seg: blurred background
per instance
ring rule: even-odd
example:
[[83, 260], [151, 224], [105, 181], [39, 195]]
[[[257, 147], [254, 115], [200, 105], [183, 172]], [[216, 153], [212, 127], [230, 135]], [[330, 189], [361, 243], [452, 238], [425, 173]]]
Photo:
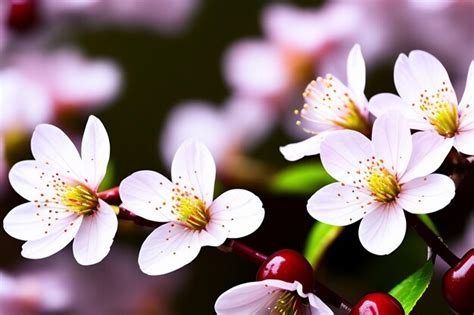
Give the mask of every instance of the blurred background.
[[[329, 179], [309, 173], [320, 165], [317, 156], [290, 163], [281, 156], [278, 147], [306, 137], [296, 125], [293, 111], [303, 106], [302, 92], [310, 80], [330, 72], [345, 82], [345, 65], [348, 52], [355, 43], [360, 43], [367, 65], [366, 97], [382, 92], [396, 92], [393, 83], [393, 66], [398, 54], [420, 49], [430, 52], [444, 64], [460, 99], [464, 90], [468, 67], [474, 56], [474, 0], [248, 1], [178, 0], [0, 0], [0, 217], [4, 217], [9, 210], [23, 201], [8, 184], [7, 172], [15, 162], [31, 158], [29, 143], [32, 131], [38, 123], [51, 123], [58, 126], [79, 143], [88, 115], [93, 114], [100, 118], [108, 130], [112, 150], [108, 173], [103, 189], [118, 185], [123, 178], [137, 170], [150, 169], [169, 176], [169, 167], [176, 148], [188, 137], [197, 137], [208, 145], [218, 164], [217, 192], [238, 187], [251, 190], [262, 198], [267, 215], [261, 228], [243, 241], [267, 254], [282, 248], [302, 250], [314, 220], [306, 212], [306, 202], [311, 194], [326, 183]], [[165, 276], [153, 277], [140, 273], [137, 261], [139, 247], [151, 230], [122, 221], [110, 254], [98, 265], [83, 267], [74, 262], [70, 246], [50, 258], [34, 261], [20, 257], [21, 243], [0, 230], [0, 314], [212, 314], [214, 301], [223, 292], [237, 284], [253, 281], [257, 267], [239, 257], [206, 247], [191, 265]], [[347, 228], [328, 250], [316, 274], [321, 281], [353, 303], [368, 292], [389, 290], [424, 263], [427, 251], [421, 239], [409, 228], [403, 245], [389, 256], [380, 257], [369, 254], [359, 244], [356, 224]], [[459, 257], [474, 246], [473, 190], [474, 176], [471, 169], [459, 186], [456, 197], [448, 208], [430, 215], [446, 241]], [[434, 277], [426, 295], [418, 302], [412, 314], [451, 314], [441, 295], [441, 277], [448, 266], [438, 260]], [[281, 176], [295, 168], [308, 173], [296, 183]], [[450, 173], [447, 165], [441, 171]]]

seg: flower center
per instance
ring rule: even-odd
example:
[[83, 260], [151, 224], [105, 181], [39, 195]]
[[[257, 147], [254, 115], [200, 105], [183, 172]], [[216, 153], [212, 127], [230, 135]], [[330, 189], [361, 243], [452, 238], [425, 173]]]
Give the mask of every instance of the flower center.
[[300, 111], [295, 111], [295, 114], [300, 114], [302, 119], [297, 121], [297, 125], [301, 125], [304, 131], [311, 133], [317, 133], [335, 126], [339, 129], [349, 129], [361, 132], [365, 135], [369, 136], [371, 132], [371, 127], [367, 118], [360, 110], [355, 101], [350, 94], [350, 90], [332, 75], [328, 74], [325, 78], [319, 77], [308, 85], [303, 95], [307, 103], [303, 107]]
[[455, 136], [459, 125], [457, 106], [451, 103], [443, 92], [448, 92], [448, 87], [444, 87], [432, 95], [426, 95], [427, 91], [425, 89], [425, 93], [420, 94], [420, 103], [419, 107], [425, 116], [424, 119], [429, 121], [430, 123], [440, 135], [450, 138]]
[[398, 183], [397, 178], [386, 169], [382, 167], [375, 167], [370, 169], [367, 178], [368, 187], [372, 193], [372, 195], [377, 201], [387, 203], [394, 201], [397, 197], [400, 192], [400, 186]]
[[73, 186], [67, 186], [62, 196], [62, 203], [70, 210], [79, 214], [85, 215], [89, 215], [93, 213], [97, 209], [99, 204], [97, 195], [87, 187], [78, 183], [77, 185]]
[[192, 196], [186, 193], [176, 198], [177, 202], [174, 208], [178, 216], [178, 220], [182, 222], [185, 226], [191, 229], [199, 231], [205, 228], [210, 221], [210, 217], [208, 209], [206, 207], [205, 202], [200, 199], [196, 196]]
[[271, 315], [295, 315], [304, 314], [303, 303], [302, 298], [298, 296], [296, 292], [292, 291], [284, 291], [280, 296], [273, 304], [269, 309]]

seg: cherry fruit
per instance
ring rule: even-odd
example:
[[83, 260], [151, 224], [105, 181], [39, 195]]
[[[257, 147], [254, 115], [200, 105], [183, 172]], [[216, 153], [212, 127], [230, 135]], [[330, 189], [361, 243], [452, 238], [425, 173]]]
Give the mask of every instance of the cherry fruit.
[[257, 273], [257, 280], [273, 279], [280, 280], [291, 283], [298, 281], [303, 286], [303, 290], [306, 294], [312, 292], [314, 287], [314, 273], [310, 264], [303, 255], [293, 250], [284, 249], [276, 252], [269, 256], [266, 261], [262, 264]]
[[443, 278], [443, 293], [448, 303], [453, 310], [461, 314], [474, 314], [474, 249], [471, 249], [464, 255], [457, 265], [447, 271]]
[[9, 0], [9, 9], [7, 19], [8, 26], [12, 29], [16, 31], [23, 31], [27, 30], [33, 26], [37, 19], [37, 5], [36, 0]]
[[383, 292], [374, 292], [376, 293], [371, 293], [363, 297], [351, 310], [350, 315], [404, 315], [405, 313], [403, 308], [399, 302], [395, 298], [388, 294]]

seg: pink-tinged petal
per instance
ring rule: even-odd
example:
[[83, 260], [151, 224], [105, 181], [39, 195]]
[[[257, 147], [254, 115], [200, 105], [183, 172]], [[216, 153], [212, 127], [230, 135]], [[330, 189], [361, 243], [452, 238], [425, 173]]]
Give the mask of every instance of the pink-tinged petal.
[[289, 144], [285, 146], [280, 147], [280, 151], [283, 155], [286, 160], [291, 161], [295, 161], [300, 159], [306, 156], [316, 155], [320, 153], [320, 146], [322, 142], [325, 138], [329, 132], [323, 132], [302, 141], [295, 143]]
[[364, 169], [367, 163], [369, 163], [374, 155], [373, 151], [372, 144], [365, 136], [358, 132], [350, 130], [343, 130], [328, 134], [321, 144], [321, 160], [324, 167], [329, 174], [338, 181], [356, 186], [363, 186], [365, 183], [362, 172], [358, 173], [360, 170]]
[[233, 44], [226, 52], [224, 56], [224, 76], [229, 85], [240, 94], [258, 97], [266, 97], [277, 96], [284, 92], [290, 82], [291, 78], [285, 59], [280, 49], [271, 43], [260, 40], [250, 39], [246, 39]]
[[214, 186], [216, 174], [216, 168], [214, 160], [208, 149], [201, 143], [194, 140], [187, 140], [178, 149], [173, 160], [171, 171], [173, 183], [182, 187], [186, 186], [189, 189], [194, 189], [194, 194], [199, 198], [205, 202], [208, 207], [212, 203], [214, 190]]
[[41, 125], [37, 126], [32, 136], [31, 144], [31, 148], [34, 158], [39, 162], [56, 169], [62, 173], [67, 174], [72, 177], [81, 182], [85, 182], [82, 171], [82, 161], [76, 148], [72, 142], [62, 130], [54, 126], [46, 124]]
[[113, 209], [108, 204], [101, 200], [98, 201], [100, 205], [97, 211], [90, 215], [85, 216], [73, 243], [73, 250], [74, 256], [77, 262], [82, 265], [91, 265], [99, 262], [108, 254], [118, 227], [118, 222], [117, 217]]
[[455, 186], [453, 181], [447, 176], [439, 174], [432, 174], [424, 177], [417, 178], [402, 185], [398, 199], [398, 203], [407, 211], [413, 213], [429, 213], [437, 211], [448, 205], [455, 195]]
[[167, 223], [154, 230], [145, 240], [140, 250], [138, 260], [141, 270], [148, 275], [163, 275], [174, 271], [193, 261], [200, 251], [201, 245], [199, 241], [199, 232], [188, 229], [178, 223]]
[[215, 304], [215, 310], [218, 315], [229, 315], [252, 314], [268, 314], [268, 306], [273, 304], [279, 297], [281, 295], [282, 289], [273, 287], [266, 283], [268, 281], [257, 281], [255, 282], [245, 283], [232, 288], [220, 295]]
[[454, 144], [455, 147], [458, 151], [467, 155], [474, 155], [474, 128], [469, 130], [464, 131], [460, 131], [455, 137]]
[[442, 92], [443, 97], [452, 104], [457, 104], [457, 100], [447, 72], [441, 63], [435, 57], [428, 53], [420, 50], [415, 50], [410, 53], [408, 57], [402, 53], [395, 63], [394, 74], [394, 79], [396, 88], [402, 99], [410, 105], [415, 105], [414, 107], [420, 115], [424, 115], [422, 111], [419, 107], [421, 98], [428, 97], [437, 93], [441, 89], [448, 89]]
[[404, 238], [406, 230], [406, 220], [402, 208], [393, 202], [392, 204], [381, 205], [380, 207], [362, 219], [359, 228], [359, 238], [364, 248], [370, 252], [377, 255], [387, 255], [393, 252], [402, 242]]
[[413, 145], [412, 154], [408, 165], [405, 172], [399, 180], [400, 183], [405, 183], [415, 178], [425, 176], [432, 173], [438, 169], [445, 159], [453, 145], [453, 138], [444, 138], [434, 131], [421, 131], [412, 135]]
[[308, 293], [308, 300], [311, 307], [311, 314], [314, 315], [332, 315], [334, 314], [332, 310], [319, 298], [314, 294], [310, 293], [309, 295]]
[[369, 102], [368, 109], [374, 116], [379, 117], [385, 113], [389, 111], [399, 111], [405, 116], [408, 121], [409, 126], [413, 129], [424, 130], [431, 130], [432, 126], [417, 113], [409, 104], [404, 101], [398, 96], [394, 94], [388, 93], [381, 93], [372, 97]]
[[70, 243], [77, 233], [83, 219], [83, 216], [72, 215], [68, 219], [63, 221], [62, 229], [56, 229], [41, 239], [27, 241], [22, 247], [21, 255], [26, 258], [35, 259], [41, 259], [53, 255], [62, 249]]
[[403, 115], [396, 111], [388, 112], [376, 119], [373, 126], [372, 141], [376, 156], [384, 161], [384, 165], [392, 174], [401, 176], [405, 171], [410, 160], [412, 152], [412, 139], [407, 120]]
[[360, 44], [354, 45], [349, 54], [347, 61], [347, 73], [348, 85], [350, 89], [356, 93], [364, 94], [364, 92], [366, 81], [366, 71], [365, 62], [362, 54]]
[[110, 155], [110, 144], [106, 129], [105, 128], [101, 121], [94, 116], [90, 116], [85, 129], [82, 141], [81, 154], [84, 170], [84, 175], [88, 183], [90, 188], [96, 191], [105, 175]]
[[162, 222], [167, 222], [175, 219], [177, 217], [172, 214], [172, 193], [173, 185], [165, 176], [153, 171], [138, 171], [125, 178], [120, 184], [119, 191], [122, 202], [122, 206], [126, 209], [139, 216], [153, 221]]
[[468, 111], [472, 115], [474, 104], [474, 61], [471, 61], [468, 72], [464, 93], [461, 100], [459, 104], [458, 110], [462, 118]]
[[339, 183], [332, 183], [320, 189], [308, 199], [307, 209], [310, 215], [317, 220], [332, 225], [343, 226], [351, 224], [361, 219], [379, 206], [378, 202], [374, 201], [370, 194], [365, 189]]
[[246, 236], [254, 232], [261, 225], [265, 213], [260, 199], [255, 195], [247, 190], [239, 189], [234, 189], [225, 192], [213, 201], [209, 209], [211, 220], [227, 232], [228, 232], [227, 237], [232, 238], [238, 238]]
[[70, 223], [71, 216], [75, 215], [62, 209], [55, 209], [50, 212], [46, 209], [38, 208], [36, 203], [29, 202], [20, 205], [12, 209], [5, 217], [3, 221], [4, 230], [11, 236], [18, 239], [27, 241], [30, 240], [36, 240], [44, 237], [50, 233], [59, 229], [63, 229], [66, 225]]

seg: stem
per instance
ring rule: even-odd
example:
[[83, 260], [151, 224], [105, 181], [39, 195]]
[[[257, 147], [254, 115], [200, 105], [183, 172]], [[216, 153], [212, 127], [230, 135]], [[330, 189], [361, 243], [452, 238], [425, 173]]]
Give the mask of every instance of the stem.
[[458, 264], [460, 260], [447, 246], [438, 235], [437, 235], [430, 229], [414, 214], [407, 214], [407, 220], [408, 222], [424, 240], [428, 246], [430, 246], [437, 255], [441, 257], [444, 261], [452, 267]]
[[136, 224], [141, 226], [152, 227], [156, 228], [157, 227], [161, 225], [159, 222], [151, 221], [138, 216], [128, 210], [124, 208], [120, 207], [120, 212], [119, 210], [118, 218], [123, 220], [132, 221]]
[[97, 195], [98, 197], [109, 204], [118, 205], [122, 202], [121, 201], [119, 193], [119, 188], [118, 186], [98, 193]]
[[[234, 240], [228, 240], [218, 248], [224, 252], [232, 252], [253, 262], [260, 266], [263, 263], [267, 260], [267, 256], [248, 246], [241, 242]], [[316, 280], [315, 283], [315, 290], [318, 296], [327, 303], [346, 311], [348, 314], [351, 309], [350, 303], [346, 300], [333, 291], [328, 288], [320, 282]]]

